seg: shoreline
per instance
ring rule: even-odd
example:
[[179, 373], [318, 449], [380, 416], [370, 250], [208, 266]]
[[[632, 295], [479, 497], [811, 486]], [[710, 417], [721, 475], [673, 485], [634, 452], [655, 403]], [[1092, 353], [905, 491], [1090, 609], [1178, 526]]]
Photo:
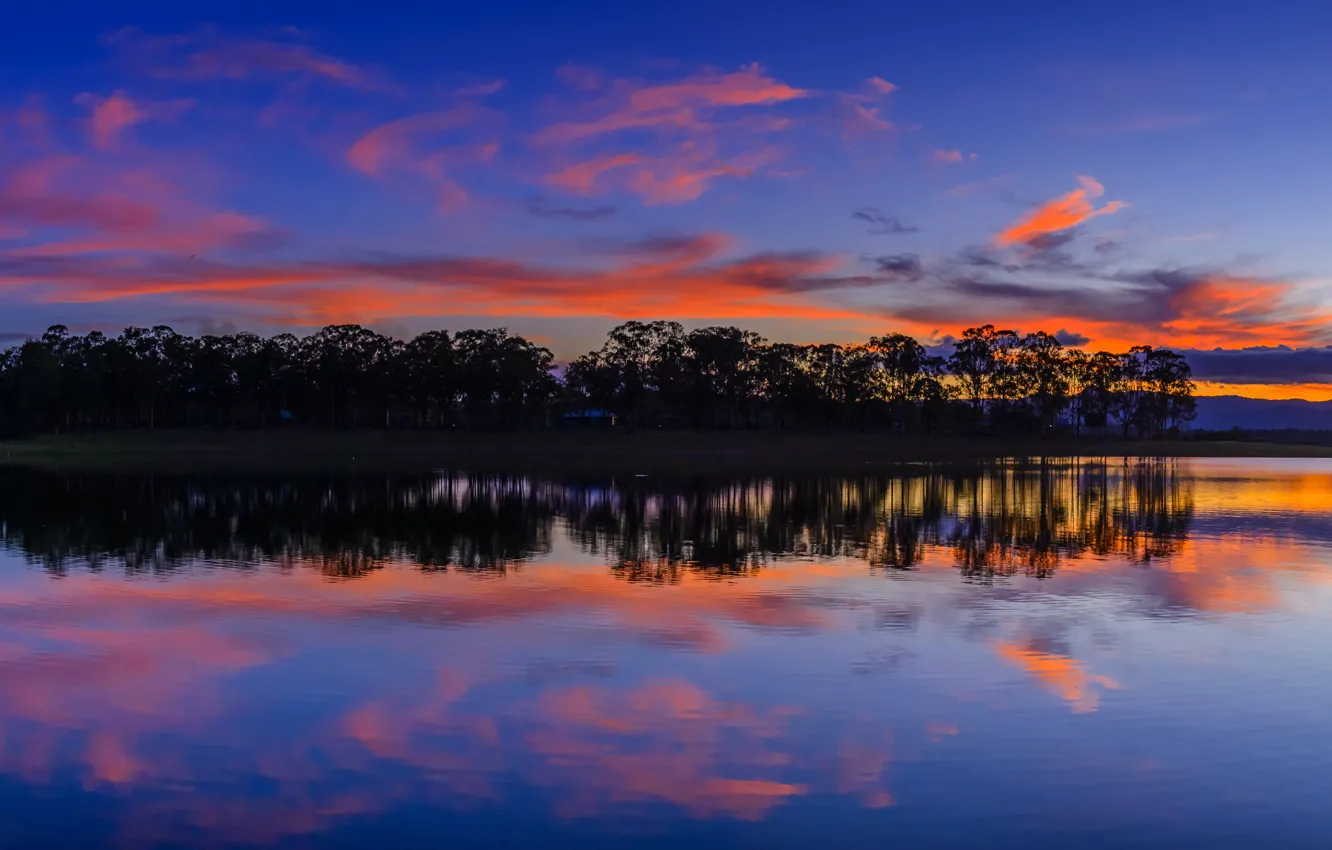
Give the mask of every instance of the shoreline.
[[443, 468], [523, 473], [679, 475], [867, 473], [877, 468], [919, 463], [976, 463], [1011, 458], [1332, 458], [1332, 446], [1232, 441], [1171, 440], [1143, 441], [1095, 437], [1038, 439], [947, 436], [929, 437], [855, 432], [709, 432], [665, 431], [626, 433], [617, 431], [476, 433], [397, 431], [165, 431], [43, 436], [32, 440], [0, 442], [0, 465], [73, 470], [191, 472], [362, 471], [420, 471]]

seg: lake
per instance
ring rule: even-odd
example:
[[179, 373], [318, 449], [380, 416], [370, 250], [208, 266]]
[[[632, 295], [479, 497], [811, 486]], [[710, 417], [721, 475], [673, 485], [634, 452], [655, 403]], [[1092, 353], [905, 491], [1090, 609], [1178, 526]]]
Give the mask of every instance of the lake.
[[1328, 847], [1332, 819], [1332, 461], [1306, 460], [1002, 461], [979, 467], [907, 466], [861, 478], [664, 479], [656, 477], [548, 479], [438, 471], [416, 475], [181, 476], [0, 470], [0, 846], [284, 846], [727, 847]]

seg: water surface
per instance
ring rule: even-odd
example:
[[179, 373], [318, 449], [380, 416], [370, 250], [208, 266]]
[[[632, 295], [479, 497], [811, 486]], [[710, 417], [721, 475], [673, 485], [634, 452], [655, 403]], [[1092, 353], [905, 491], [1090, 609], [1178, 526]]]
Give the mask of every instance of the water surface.
[[983, 468], [912, 467], [868, 478], [542, 480], [438, 471], [416, 476], [186, 477], [0, 471], [0, 846], [424, 846], [732, 846], [1325, 847], [1332, 825], [1325, 792], [1332, 783], [1332, 464], [1320, 461], [1121, 461], [994, 464]]

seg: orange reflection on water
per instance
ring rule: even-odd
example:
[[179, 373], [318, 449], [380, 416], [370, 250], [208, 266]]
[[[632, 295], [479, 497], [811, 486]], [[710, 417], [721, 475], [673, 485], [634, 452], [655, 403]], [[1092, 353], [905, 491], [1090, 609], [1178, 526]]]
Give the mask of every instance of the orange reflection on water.
[[1100, 688], [1119, 689], [1119, 683], [1106, 676], [1089, 673], [1085, 668], [1084, 662], [1063, 655], [1003, 642], [995, 642], [993, 648], [997, 655], [1006, 662], [1019, 667], [1039, 681], [1043, 687], [1069, 703], [1075, 713], [1096, 712], [1100, 699]]
[[[1119, 685], [1083, 643], [1028, 640], [1048, 623], [1074, 632], [1092, 616], [1110, 633], [1130, 617], [1226, 622], [1197, 612], [1255, 613], [1292, 610], [1296, 593], [1327, 585], [1327, 551], [1311, 528], [1332, 505], [1332, 478], [1317, 470], [1126, 464], [995, 468], [978, 477], [916, 476], [815, 488], [770, 482], [675, 497], [685, 508], [670, 514], [665, 496], [650, 496], [644, 528], [612, 515], [593, 549], [560, 544], [491, 569], [431, 571], [388, 546], [387, 555], [312, 545], [280, 560], [117, 578], [74, 570], [55, 581], [30, 570], [0, 591], [0, 770], [33, 783], [55, 782], [63, 771], [97, 793], [158, 795], [132, 834], [145, 840], [206, 828], [224, 840], [275, 840], [422, 799], [456, 808], [502, 806], [513, 782], [533, 790], [558, 817], [582, 818], [664, 807], [695, 818], [762, 819], [805, 798], [835, 794], [868, 809], [910, 803], [912, 786], [889, 781], [913, 753], [911, 735], [937, 743], [958, 734], [948, 705], [897, 728], [871, 713], [812, 732], [825, 693], [804, 683], [842, 688], [853, 669], [844, 653], [895, 659], [869, 673], [918, 676], [931, 663], [946, 675], [960, 659], [1017, 668], [1026, 683], [1063, 701], [1044, 700], [1052, 711], [1108, 715], [1119, 701], [1100, 698]], [[326, 713], [277, 741], [261, 736], [269, 701], [294, 700], [336, 673], [322, 698]], [[572, 665], [574, 682], [523, 677], [532, 660]], [[683, 516], [698, 520], [682, 546], [661, 531]], [[228, 787], [215, 777], [262, 783], [262, 801]], [[783, 677], [814, 657], [820, 678]], [[262, 672], [262, 688], [230, 687], [238, 678]], [[305, 676], [286, 693], [274, 669]], [[378, 678], [378, 658], [405, 665]], [[356, 778], [354, 794], [333, 779]], [[226, 756], [198, 755], [206, 745]], [[857, 699], [881, 696], [868, 686]]]
[[1325, 516], [1332, 514], [1332, 468], [1325, 460], [1315, 459], [1283, 460], [1263, 460], [1259, 465], [1241, 460], [1194, 462], [1196, 480], [1195, 503], [1197, 510], [1205, 512], [1223, 512], [1241, 515], [1287, 514]]

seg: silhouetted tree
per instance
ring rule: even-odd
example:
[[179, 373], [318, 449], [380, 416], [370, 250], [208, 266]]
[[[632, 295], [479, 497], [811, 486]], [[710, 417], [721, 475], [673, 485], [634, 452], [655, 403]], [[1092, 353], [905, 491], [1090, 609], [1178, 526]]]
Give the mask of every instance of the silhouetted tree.
[[165, 326], [127, 328], [114, 338], [96, 331], [74, 336], [61, 324], [0, 354], [0, 431], [11, 434], [97, 429], [176, 427], [270, 427], [287, 420], [328, 427], [507, 428], [548, 426], [556, 409], [595, 407], [612, 410], [627, 427], [657, 426], [891, 429], [895, 431], [986, 428], [1026, 433], [1105, 428], [1113, 418], [1125, 436], [1157, 437], [1177, 431], [1195, 412], [1191, 371], [1184, 357], [1167, 349], [1137, 346], [1124, 353], [1088, 353], [1066, 348], [1047, 332], [1020, 335], [988, 325], [965, 330], [946, 359], [903, 333], [872, 337], [864, 345], [769, 343], [754, 332], [724, 325], [685, 332], [679, 323], [630, 321], [613, 328], [602, 348], [574, 359], [557, 375], [550, 351], [504, 329], [432, 331], [403, 342], [358, 325], [331, 325], [303, 338], [284, 333], [267, 339], [248, 333], [188, 337]]

